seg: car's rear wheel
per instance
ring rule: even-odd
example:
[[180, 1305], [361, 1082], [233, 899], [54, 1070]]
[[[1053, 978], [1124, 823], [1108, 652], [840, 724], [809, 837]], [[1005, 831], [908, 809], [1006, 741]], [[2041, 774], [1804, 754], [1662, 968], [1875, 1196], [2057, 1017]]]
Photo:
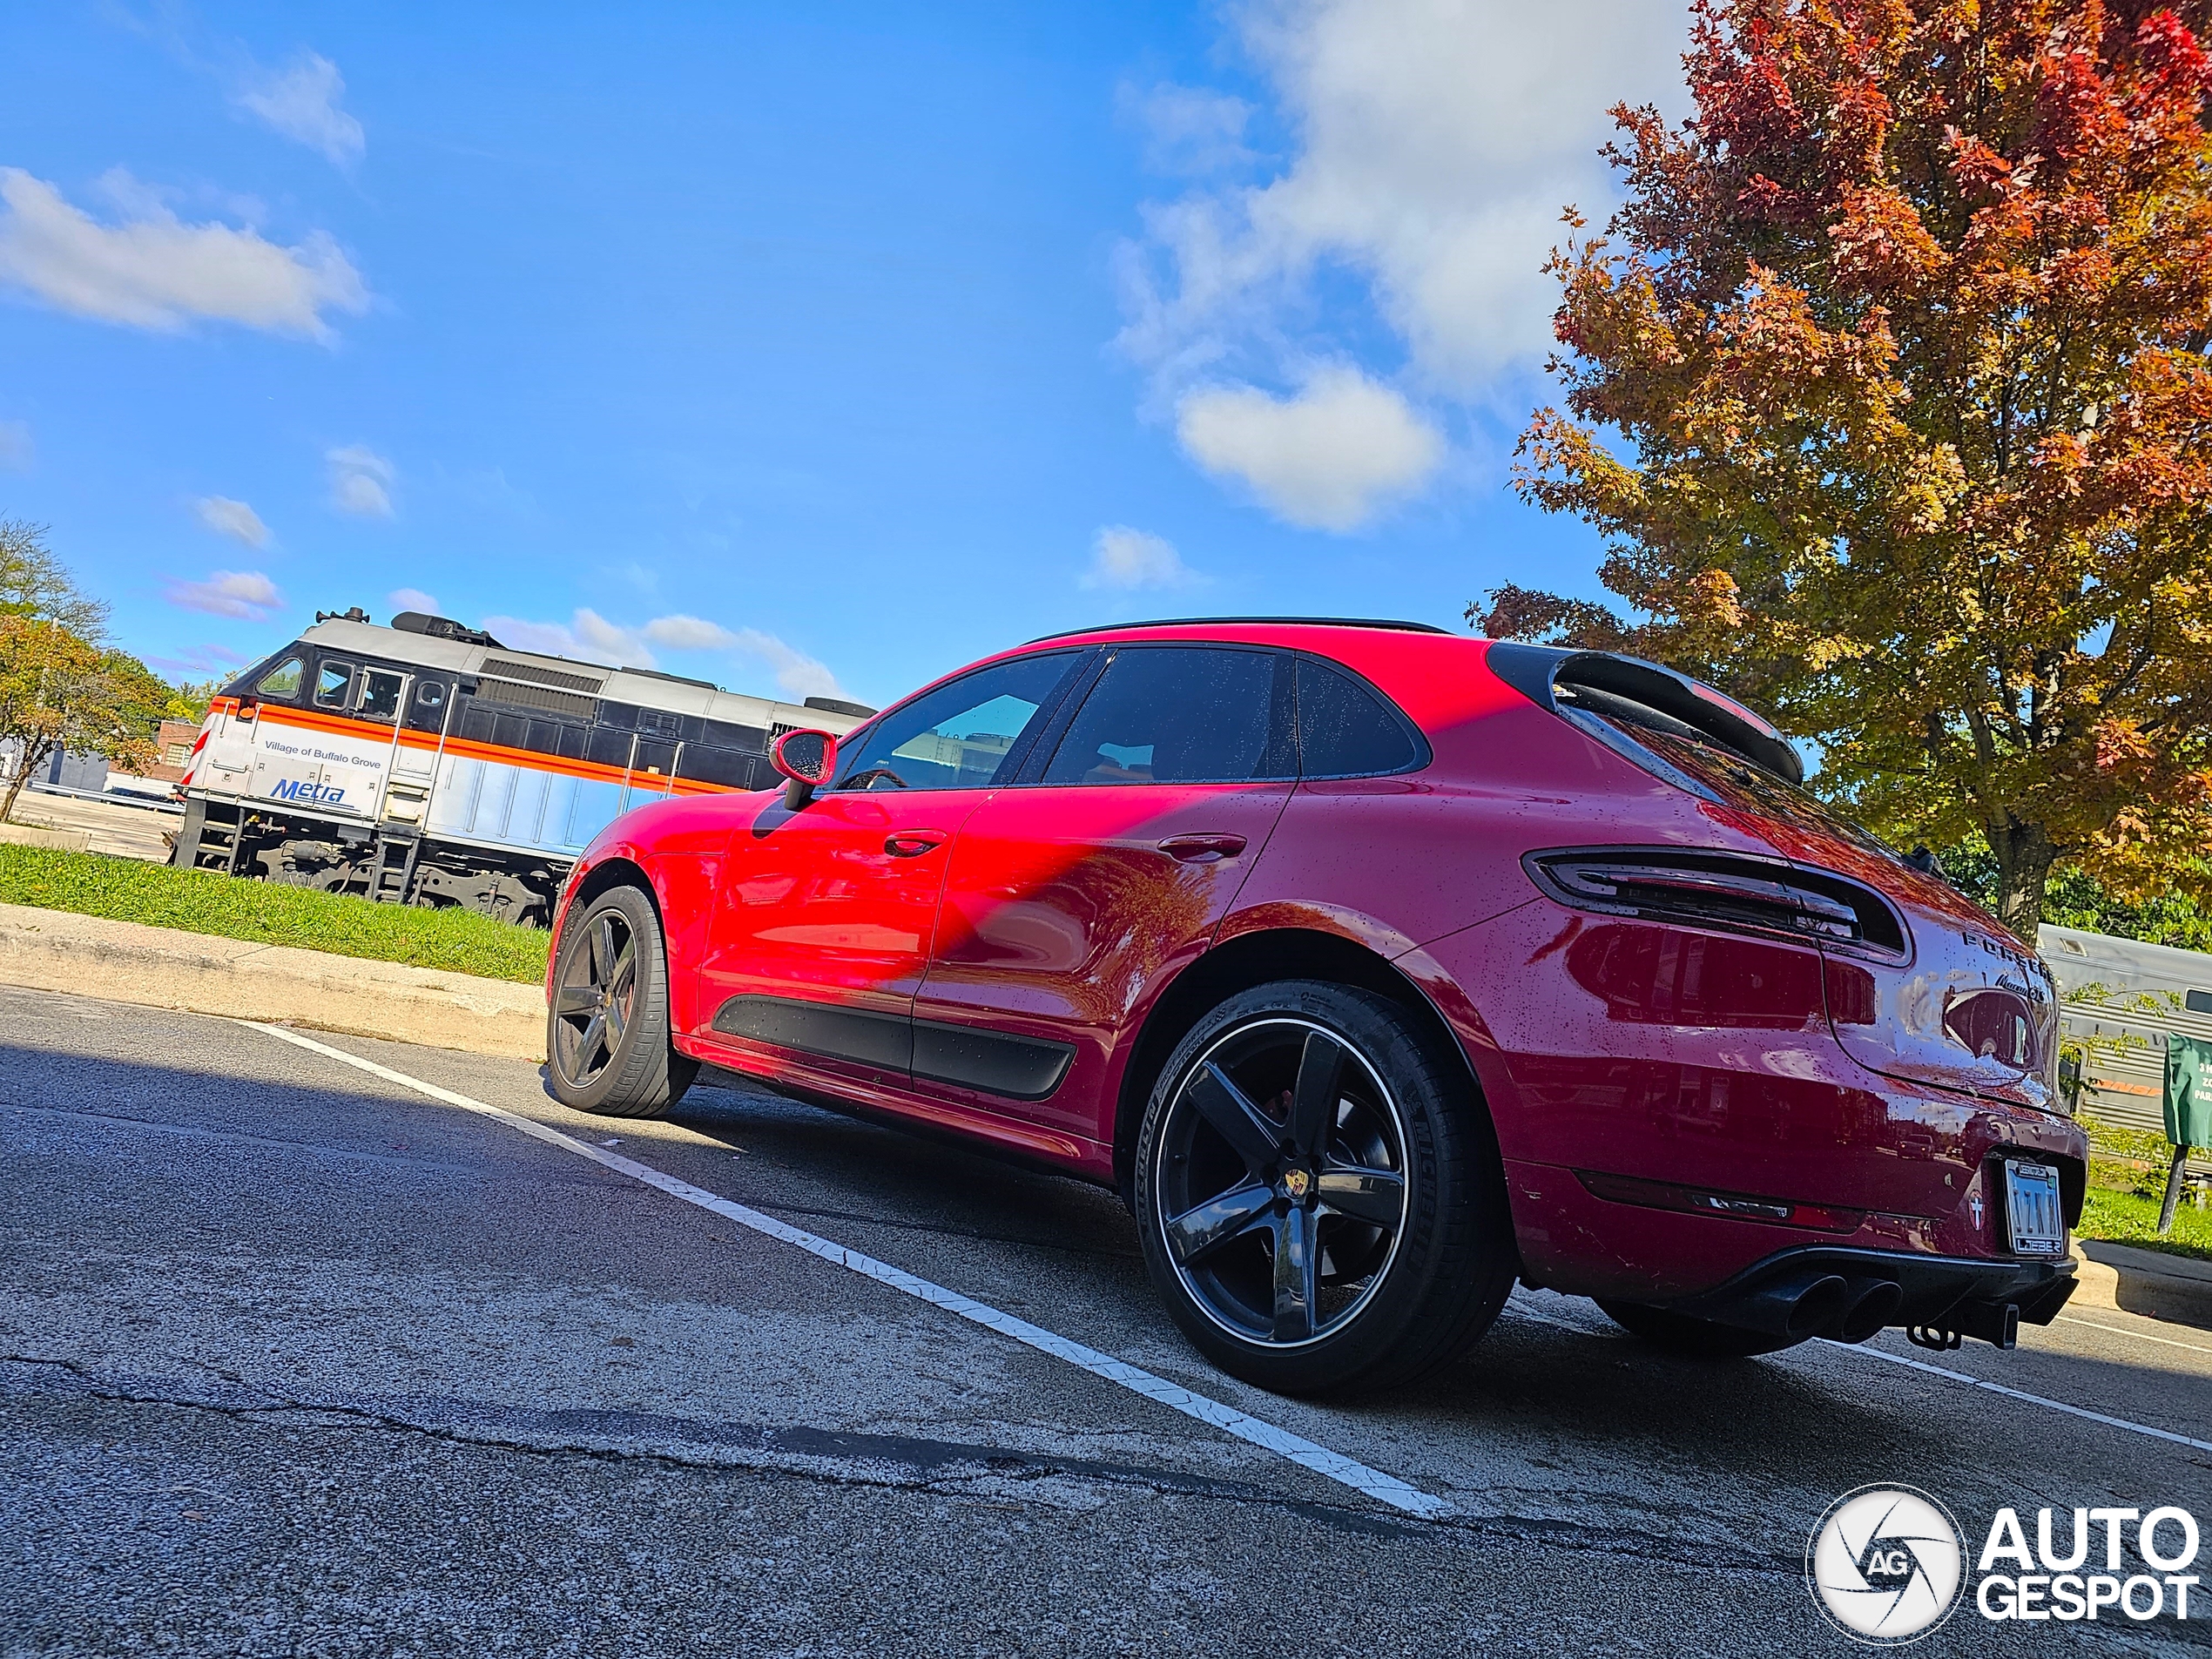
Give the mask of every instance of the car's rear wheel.
[[1615, 1323], [1643, 1340], [1669, 1352], [1697, 1358], [1744, 1358], [1781, 1351], [1797, 1345], [1807, 1338], [1764, 1333], [1651, 1306], [1608, 1298], [1597, 1298], [1597, 1305]]
[[1518, 1267], [1491, 1124], [1463, 1071], [1396, 1004], [1372, 993], [1313, 981], [1279, 981], [1236, 995], [1201, 1021], [1177, 1046], [1154, 1089], [1138, 1139], [1135, 1198], [1147, 1266], [1180, 1328], [1221, 1368], [1265, 1388], [1289, 1393], [1348, 1393], [1397, 1386], [1460, 1353], [1487, 1328], [1505, 1300]]
[[567, 1106], [597, 1114], [639, 1118], [661, 1115], [684, 1095], [698, 1072], [698, 1062], [677, 1053], [671, 1046], [665, 950], [658, 918], [648, 896], [634, 887], [608, 889], [564, 926], [547, 1027], [548, 1076], [553, 1096]]

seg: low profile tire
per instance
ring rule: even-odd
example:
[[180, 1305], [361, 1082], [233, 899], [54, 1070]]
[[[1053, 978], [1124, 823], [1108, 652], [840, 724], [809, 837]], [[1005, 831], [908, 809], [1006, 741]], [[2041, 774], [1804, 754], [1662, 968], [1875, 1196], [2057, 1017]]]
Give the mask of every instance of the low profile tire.
[[1490, 1121], [1463, 1070], [1390, 1001], [1370, 993], [1316, 981], [1282, 981], [1238, 995], [1211, 1012], [1177, 1046], [1150, 1096], [1137, 1145], [1134, 1198], [1149, 1272], [1178, 1326], [1222, 1370], [1269, 1390], [1291, 1394], [1352, 1393], [1398, 1386], [1465, 1351], [1494, 1320], [1519, 1269]]
[[1704, 1359], [1745, 1358], [1782, 1351], [1810, 1339], [1763, 1333], [1642, 1305], [1597, 1298], [1597, 1305], [1615, 1322], [1641, 1339], [1673, 1353]]
[[681, 1098], [696, 1076], [699, 1065], [671, 1048], [665, 953], [658, 914], [646, 894], [626, 885], [604, 893], [564, 927], [547, 1028], [548, 1076], [551, 1092], [563, 1104], [590, 1113], [630, 1117], [659, 1116]]

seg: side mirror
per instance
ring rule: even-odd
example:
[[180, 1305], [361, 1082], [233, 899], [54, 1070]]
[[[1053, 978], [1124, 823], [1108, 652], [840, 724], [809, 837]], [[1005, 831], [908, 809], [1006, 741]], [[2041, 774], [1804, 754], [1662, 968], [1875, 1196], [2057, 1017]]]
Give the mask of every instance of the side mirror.
[[834, 774], [838, 740], [829, 733], [816, 730], [796, 730], [785, 733], [772, 746], [771, 759], [775, 769], [787, 779], [785, 794], [786, 807], [796, 811], [811, 799], [813, 790]]

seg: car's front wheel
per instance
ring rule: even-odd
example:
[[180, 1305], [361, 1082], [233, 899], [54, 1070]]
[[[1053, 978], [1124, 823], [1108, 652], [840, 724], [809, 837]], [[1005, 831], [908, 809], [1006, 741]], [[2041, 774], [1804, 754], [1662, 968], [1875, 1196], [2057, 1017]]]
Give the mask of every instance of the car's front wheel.
[[1495, 1143], [1486, 1113], [1460, 1068], [1395, 1003], [1368, 992], [1314, 981], [1279, 981], [1230, 998], [1186, 1035], [1163, 1069], [1149, 1102], [1137, 1146], [1135, 1199], [1147, 1265], [1174, 1318], [1196, 1345], [1223, 1369], [1265, 1388], [1293, 1394], [1363, 1391], [1399, 1385], [1461, 1352], [1490, 1325], [1518, 1271]]
[[658, 918], [648, 896], [634, 887], [610, 888], [563, 927], [547, 1024], [548, 1079], [553, 1096], [567, 1106], [597, 1114], [635, 1117], [659, 1116], [683, 1096], [698, 1072], [698, 1062], [676, 1052], [671, 1046], [666, 957]]

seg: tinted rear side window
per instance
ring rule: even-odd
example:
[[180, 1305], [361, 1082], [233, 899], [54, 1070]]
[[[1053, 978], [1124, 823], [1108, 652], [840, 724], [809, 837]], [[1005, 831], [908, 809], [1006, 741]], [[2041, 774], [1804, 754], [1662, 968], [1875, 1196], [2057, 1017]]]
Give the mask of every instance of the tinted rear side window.
[[1270, 741], [1278, 733], [1277, 656], [1261, 651], [1211, 648], [1129, 647], [1117, 651], [1069, 726], [1042, 780], [1048, 784], [1110, 785], [1180, 782], [1234, 782], [1291, 777], [1293, 770], [1287, 741]]
[[1384, 706], [1370, 691], [1348, 676], [1308, 658], [1298, 663], [1298, 719], [1301, 775], [1310, 778], [1372, 776], [1410, 771], [1421, 763], [1420, 751], [1403, 719]]

